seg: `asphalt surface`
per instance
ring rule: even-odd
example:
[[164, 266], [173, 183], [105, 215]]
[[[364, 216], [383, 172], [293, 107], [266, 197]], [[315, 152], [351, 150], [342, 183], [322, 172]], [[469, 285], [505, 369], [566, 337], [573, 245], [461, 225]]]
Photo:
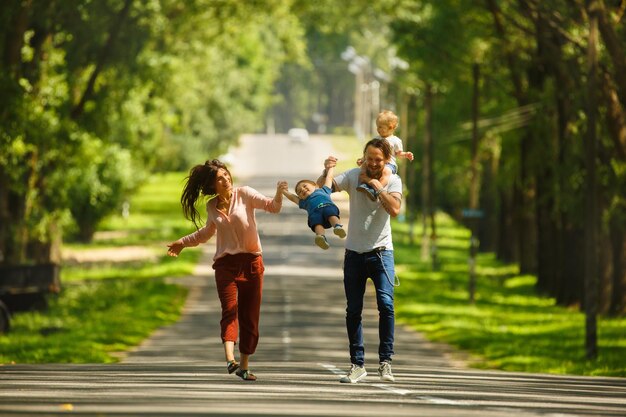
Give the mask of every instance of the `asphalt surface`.
[[[329, 233], [330, 250], [323, 251], [313, 244], [313, 234], [306, 225], [306, 213], [287, 200], [280, 215], [257, 213], [266, 266], [261, 313], [261, 337], [257, 351], [251, 361], [251, 368], [259, 378], [257, 382], [246, 382], [226, 372], [219, 332], [220, 309], [210, 266], [214, 248], [211, 243], [201, 247], [203, 258], [193, 276], [172, 280], [191, 288], [183, 316], [178, 323], [160, 330], [116, 365], [15, 365], [0, 367], [0, 416], [36, 415], [159, 416], [236, 415], [377, 416], [626, 416], [626, 379], [562, 376], [473, 370], [466, 367], [453, 350], [443, 345], [429, 343], [418, 333], [397, 325], [393, 367], [396, 383], [382, 383], [377, 376], [377, 311], [371, 283], [368, 287], [364, 320], [367, 378], [359, 384], [340, 384], [338, 379], [349, 367], [342, 274], [343, 241]], [[307, 144], [292, 143], [285, 137], [243, 137], [241, 147], [232, 153], [232, 171], [239, 185], [249, 185], [268, 196], [273, 195], [277, 180], [288, 179], [291, 189], [298, 179], [317, 177], [324, 157], [333, 152], [328, 143], [312, 138]], [[345, 224], [349, 221], [347, 199], [339, 194], [337, 199]]]

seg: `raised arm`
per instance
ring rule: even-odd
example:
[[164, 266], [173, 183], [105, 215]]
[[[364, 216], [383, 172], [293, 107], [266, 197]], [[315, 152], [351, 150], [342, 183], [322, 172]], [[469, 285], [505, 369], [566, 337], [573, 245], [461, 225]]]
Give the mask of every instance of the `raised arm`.
[[288, 183], [285, 181], [280, 181], [277, 183], [276, 192], [273, 201], [275, 202], [274, 203], [282, 206], [282, 198], [284, 194], [284, 192], [288, 190]]
[[414, 156], [412, 152], [408, 151], [404, 152], [405, 151], [399, 151], [395, 154], [397, 158], [404, 158], [410, 160], [408, 161], [412, 161], [414, 160]]
[[284, 189], [283, 191], [282, 189], [282, 194], [288, 199], [297, 205], [299, 205], [299, 203], [300, 199], [294, 194], [290, 192], [286, 189]]
[[[337, 158], [333, 156], [329, 156], [324, 162], [324, 170], [321, 176], [316, 181], [318, 186], [321, 187], [326, 184], [326, 180], [329, 168], [333, 168], [336, 167], [337, 159]], [[331, 186], [329, 186], [330, 188], [334, 190], [335, 188]], [[333, 179], [331, 177], [331, 185], [332, 183]]]
[[332, 189], [333, 182], [334, 178], [334, 171], [335, 167], [334, 166], [330, 166], [332, 167], [326, 168], [326, 176], [325, 180], [324, 185]]

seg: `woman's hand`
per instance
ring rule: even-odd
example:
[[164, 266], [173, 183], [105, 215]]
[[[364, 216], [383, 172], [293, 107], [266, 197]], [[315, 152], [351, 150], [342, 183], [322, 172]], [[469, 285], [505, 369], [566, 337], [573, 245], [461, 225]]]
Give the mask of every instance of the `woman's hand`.
[[277, 203], [282, 203], [282, 199], [284, 192], [288, 192], [288, 183], [285, 181], [278, 181], [277, 185], [276, 192], [274, 199]]
[[173, 257], [177, 257], [184, 248], [185, 247], [182, 241], [180, 239], [167, 245], [168, 249], [167, 253], [168, 255]]
[[279, 181], [277, 184], [277, 194], [280, 193], [282, 194], [284, 191], [288, 191], [288, 183], [285, 181]]

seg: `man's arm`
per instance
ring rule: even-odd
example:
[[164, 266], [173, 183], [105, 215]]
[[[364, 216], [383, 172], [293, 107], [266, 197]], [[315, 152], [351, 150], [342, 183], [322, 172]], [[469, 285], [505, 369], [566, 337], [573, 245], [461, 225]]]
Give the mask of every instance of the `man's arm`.
[[373, 179], [369, 184], [375, 190], [378, 195], [379, 200], [388, 214], [392, 217], [396, 217], [400, 213], [401, 203], [402, 194], [398, 192], [392, 192], [390, 193], [386, 190], [385, 190], [379, 180]]
[[[326, 184], [327, 173], [329, 168], [333, 168], [336, 167], [337, 159], [333, 156], [329, 156], [324, 162], [324, 170], [321, 176], [317, 180], [316, 182], [319, 188]], [[330, 186], [333, 192], [338, 191], [338, 187], [336, 183], [332, 177], [331, 182], [332, 186]]]
[[400, 213], [401, 204], [401, 200], [402, 194], [395, 192], [390, 193], [383, 189], [379, 194], [379, 199], [381, 203], [387, 212], [391, 217], [397, 217]]

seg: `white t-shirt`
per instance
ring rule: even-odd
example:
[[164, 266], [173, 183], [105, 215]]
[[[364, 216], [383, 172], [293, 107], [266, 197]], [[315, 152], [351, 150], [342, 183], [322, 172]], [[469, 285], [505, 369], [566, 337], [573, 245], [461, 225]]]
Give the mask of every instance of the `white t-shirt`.
[[391, 154], [391, 158], [389, 162], [397, 167], [398, 167], [398, 165], [396, 159], [396, 154], [398, 151], [402, 152], [403, 150], [403, 145], [402, 140], [398, 137], [394, 135], [392, 135], [385, 138], [389, 143], [391, 146], [392, 150]]
[[[393, 250], [392, 236], [390, 222], [390, 216], [379, 201], [373, 202], [363, 193], [355, 191], [359, 181], [360, 168], [355, 168], [338, 175], [334, 178], [338, 187], [338, 191], [346, 191], [349, 195], [349, 204], [350, 218], [346, 243], [346, 249], [361, 253], [370, 251], [375, 248], [383, 246], [388, 250]], [[385, 189], [389, 193], [402, 193], [402, 181], [398, 175], [392, 175]]]

